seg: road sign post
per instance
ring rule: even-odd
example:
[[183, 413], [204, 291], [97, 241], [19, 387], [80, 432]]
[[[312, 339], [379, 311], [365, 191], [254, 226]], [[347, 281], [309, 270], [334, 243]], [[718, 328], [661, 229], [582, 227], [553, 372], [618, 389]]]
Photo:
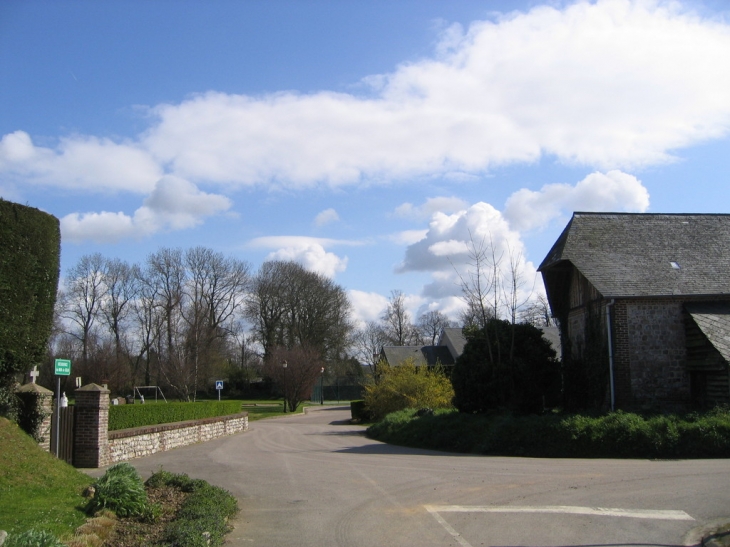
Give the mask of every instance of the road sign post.
[[222, 380], [215, 381], [216, 389], [218, 392], [218, 401], [220, 401], [221, 393], [224, 383]]
[[55, 363], [54, 371], [57, 378], [56, 403], [55, 424], [55, 454], [57, 458], [59, 454], [59, 438], [61, 391], [60, 380], [60, 376], [69, 376], [71, 371], [71, 360], [65, 359], [55, 359]]

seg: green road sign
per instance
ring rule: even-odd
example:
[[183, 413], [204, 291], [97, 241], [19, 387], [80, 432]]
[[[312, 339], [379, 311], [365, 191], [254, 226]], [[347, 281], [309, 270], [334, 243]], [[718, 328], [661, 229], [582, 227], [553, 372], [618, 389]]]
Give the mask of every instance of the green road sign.
[[71, 367], [71, 360], [65, 359], [55, 359], [55, 375], [62, 375], [66, 376], [70, 375]]

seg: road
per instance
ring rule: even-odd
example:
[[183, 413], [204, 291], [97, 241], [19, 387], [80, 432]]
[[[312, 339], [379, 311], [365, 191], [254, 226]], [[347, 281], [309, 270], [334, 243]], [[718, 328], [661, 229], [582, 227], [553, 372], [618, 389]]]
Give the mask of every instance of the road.
[[249, 432], [130, 461], [145, 478], [158, 469], [185, 473], [228, 489], [239, 501], [241, 510], [227, 544], [234, 547], [274, 547], [459, 546], [668, 546], [697, 544], [697, 529], [719, 518], [730, 516], [730, 460], [698, 460], [676, 461], [543, 459], [468, 456], [390, 446], [365, 438], [363, 427], [349, 424], [349, 408], [322, 407], [297, 416], [252, 422]]

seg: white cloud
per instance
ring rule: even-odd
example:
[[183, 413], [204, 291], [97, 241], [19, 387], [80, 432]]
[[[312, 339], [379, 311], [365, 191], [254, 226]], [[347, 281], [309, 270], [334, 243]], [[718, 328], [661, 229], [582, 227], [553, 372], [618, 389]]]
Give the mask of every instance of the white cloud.
[[106, 212], [72, 213], [62, 218], [60, 222], [64, 240], [79, 242], [87, 240], [98, 242], [115, 242], [128, 237], [138, 238], [151, 235], [162, 230], [179, 230], [193, 227], [202, 223], [204, 218], [229, 209], [232, 204], [228, 197], [202, 192], [191, 182], [172, 176], [165, 176], [157, 182], [153, 191], [144, 201], [142, 206], [136, 210], [132, 217], [121, 212]]
[[146, 193], [152, 190], [156, 182], [162, 175], [162, 169], [145, 150], [134, 144], [118, 144], [106, 139], [91, 137], [73, 137], [63, 138], [55, 150], [34, 145], [29, 135], [21, 130], [2, 136], [0, 143], [0, 174], [14, 181], [73, 189], [83, 189], [93, 191], [120, 190], [138, 193]]
[[242, 184], [274, 183], [295, 186], [307, 186], [322, 182], [332, 185], [356, 183], [362, 180], [436, 174], [484, 172], [494, 165], [538, 160], [542, 155], [553, 155], [564, 161], [611, 168], [668, 161], [673, 150], [726, 134], [730, 125], [730, 33], [727, 26], [683, 12], [678, 5], [638, 0], [600, 0], [594, 3], [578, 2], [563, 9], [542, 6], [493, 21], [474, 22], [462, 35], [449, 28], [435, 58], [402, 65], [392, 73], [366, 79], [377, 85], [371, 98], [328, 92], [305, 95], [284, 93], [257, 98], [209, 92], [177, 105], [162, 105], [155, 110], [159, 122], [146, 136], [145, 145], [183, 176]]
[[[679, 3], [648, 0], [577, 1], [561, 9], [543, 6], [472, 24], [464, 30], [455, 25], [445, 29], [432, 57], [399, 66], [390, 73], [364, 78], [372, 87], [369, 97], [326, 91], [305, 95], [289, 92], [256, 97], [209, 92], [178, 103], [152, 107], [151, 126], [133, 141], [119, 143], [95, 136], [72, 136], [61, 139], [55, 148], [39, 147], [22, 131], [5, 135], [0, 142], [0, 174], [9, 180], [99, 191], [150, 192], [164, 171], [195, 182], [241, 185], [278, 185], [296, 188], [324, 184], [335, 186], [422, 176], [467, 177], [482, 175], [497, 165], [536, 161], [546, 156], [603, 169], [616, 169], [671, 161], [675, 150], [729, 134], [730, 122], [730, 26], [689, 13]], [[398, 209], [401, 214], [428, 212], [423, 210]]]
[[490, 204], [479, 202], [462, 211], [450, 215], [433, 213], [425, 238], [407, 248], [404, 260], [397, 270], [401, 273], [413, 271], [431, 272], [432, 281], [424, 286], [421, 296], [422, 300], [455, 318], [464, 306], [461, 287], [462, 280], [469, 280], [474, 271], [474, 250], [482, 248], [485, 252], [486, 268], [482, 273], [485, 290], [489, 292], [494, 274], [491, 264], [497, 261], [497, 277], [500, 284], [498, 297], [503, 307], [504, 293], [509, 294], [510, 290], [505, 284], [511, 279], [513, 270], [519, 277], [518, 300], [521, 302], [529, 298], [535, 284], [539, 284], [535, 266], [524, 258], [524, 246], [519, 232], [511, 228], [501, 213]]
[[340, 220], [338, 213], [333, 208], [329, 208], [319, 213], [315, 218], [314, 222], [316, 226], [320, 227], [330, 223], [335, 222]]
[[468, 207], [468, 203], [462, 199], [454, 197], [437, 197], [435, 198], [428, 198], [424, 204], [420, 206], [415, 206], [411, 203], [404, 203], [395, 209], [395, 215], [400, 217], [420, 220], [427, 219], [435, 212], [451, 213], [459, 211]]
[[388, 237], [393, 242], [399, 245], [410, 245], [419, 241], [426, 237], [428, 230], [426, 229], [420, 229], [416, 230], [408, 230], [397, 233]]
[[337, 273], [345, 271], [348, 261], [348, 257], [340, 257], [334, 253], [328, 252], [320, 245], [313, 243], [308, 245], [300, 247], [292, 247], [284, 248], [269, 254], [266, 260], [272, 260], [293, 261], [298, 263], [308, 270], [318, 273], [330, 278], [334, 278]]
[[357, 325], [362, 326], [369, 321], [378, 321], [381, 315], [388, 305], [388, 298], [378, 293], [350, 290], [347, 295], [352, 306], [352, 317]]
[[327, 252], [327, 247], [347, 245], [346, 246], [362, 245], [364, 242], [300, 236], [266, 236], [251, 240], [247, 246], [261, 248], [272, 248], [277, 249], [267, 256], [267, 260], [280, 260], [297, 262], [307, 269], [332, 278], [338, 273], [345, 271], [348, 261], [348, 257], [341, 257], [331, 252]]
[[543, 186], [540, 191], [532, 191], [528, 189], [521, 189], [510, 196], [505, 205], [505, 216], [512, 228], [521, 231], [544, 227], [551, 221], [561, 216], [564, 212], [581, 211], [606, 211], [645, 212], [649, 206], [649, 193], [639, 180], [632, 175], [615, 170], [604, 174], [597, 172], [589, 175], [574, 186], [567, 184], [551, 184]]

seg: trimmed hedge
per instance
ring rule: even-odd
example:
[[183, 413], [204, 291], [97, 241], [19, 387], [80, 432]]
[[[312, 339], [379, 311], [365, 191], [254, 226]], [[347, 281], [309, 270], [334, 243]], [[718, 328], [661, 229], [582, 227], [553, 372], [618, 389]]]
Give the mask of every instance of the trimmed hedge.
[[703, 414], [645, 416], [619, 411], [599, 416], [552, 414], [540, 416], [515, 416], [507, 414], [465, 414], [452, 411], [437, 411], [435, 415], [417, 417], [415, 409], [391, 413], [382, 421], [367, 428], [368, 435], [377, 440], [401, 445], [447, 451], [508, 456], [582, 458], [730, 458], [730, 410], [719, 409]]
[[109, 431], [169, 423], [236, 414], [242, 412], [241, 401], [204, 401], [192, 403], [187, 402], [175, 403], [142, 404], [110, 406], [109, 411]]
[[44, 359], [47, 341], [51, 331], [60, 267], [60, 230], [58, 218], [37, 209], [0, 199], [0, 389], [8, 384], [14, 374], [27, 371]]

